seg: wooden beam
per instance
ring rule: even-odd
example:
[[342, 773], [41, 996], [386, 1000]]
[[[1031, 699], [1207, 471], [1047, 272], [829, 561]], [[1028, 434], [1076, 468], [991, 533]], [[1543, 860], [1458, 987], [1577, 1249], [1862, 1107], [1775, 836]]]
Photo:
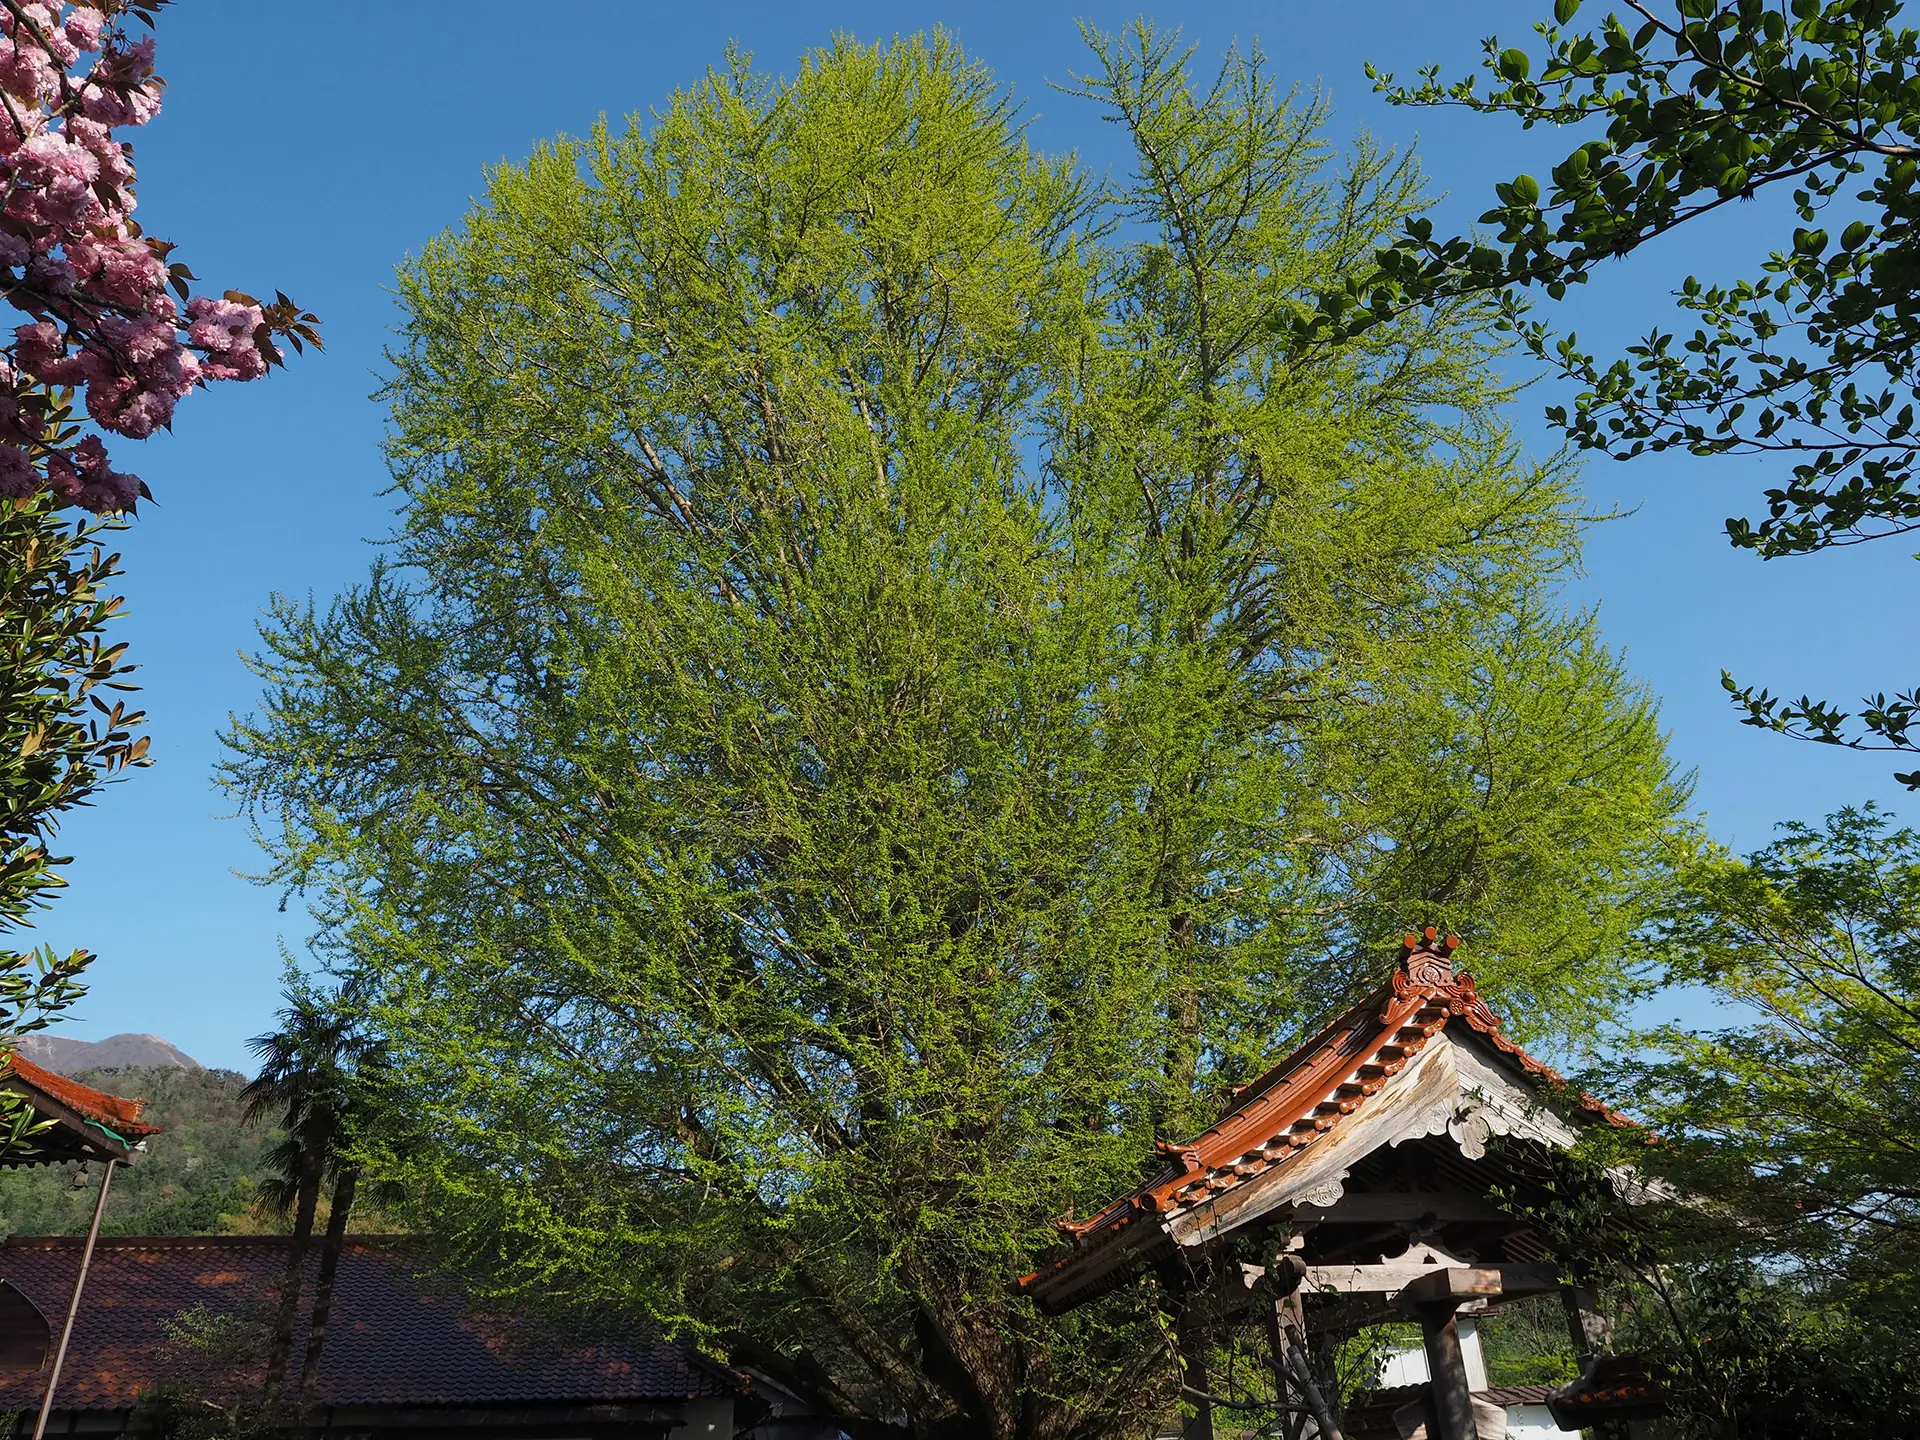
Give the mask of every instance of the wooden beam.
[[1594, 1290], [1585, 1286], [1562, 1286], [1561, 1295], [1576, 1362], [1583, 1364], [1606, 1351], [1609, 1339], [1609, 1326], [1599, 1311]]
[[1404, 1313], [1393, 1308], [1386, 1296], [1355, 1295], [1341, 1296], [1334, 1295], [1318, 1296], [1305, 1295], [1316, 1333], [1348, 1334], [1368, 1326], [1405, 1321]]
[[1215, 1440], [1211, 1398], [1211, 1382], [1208, 1370], [1206, 1349], [1193, 1302], [1191, 1298], [1182, 1308], [1177, 1324], [1184, 1402], [1192, 1409], [1181, 1431], [1182, 1440]]
[[[1278, 1396], [1284, 1399], [1297, 1394], [1310, 1415], [1316, 1440], [1346, 1440], [1313, 1374], [1311, 1359], [1305, 1342], [1304, 1319], [1296, 1293], [1274, 1299], [1269, 1311], [1269, 1332]], [[1304, 1437], [1307, 1428], [1302, 1424], [1297, 1430]]]
[[[1310, 1293], [1371, 1294], [1398, 1295], [1416, 1286], [1423, 1287], [1409, 1303], [1431, 1303], [1450, 1297], [1456, 1304], [1475, 1299], [1512, 1300], [1557, 1289], [1557, 1270], [1552, 1264], [1508, 1263], [1477, 1267], [1444, 1267], [1422, 1262], [1388, 1261], [1369, 1264], [1306, 1266], [1301, 1286]], [[1249, 1288], [1265, 1274], [1260, 1266], [1244, 1265], [1243, 1281]]]
[[1327, 1208], [1299, 1202], [1292, 1209], [1293, 1220], [1329, 1224], [1358, 1223], [1411, 1223], [1428, 1219], [1440, 1223], [1489, 1222], [1515, 1222], [1515, 1217], [1479, 1197], [1455, 1193], [1410, 1191], [1398, 1192], [1349, 1193]]
[[1422, 1277], [1436, 1272], [1436, 1266], [1415, 1262], [1385, 1262], [1368, 1264], [1308, 1266], [1302, 1285], [1309, 1292], [1368, 1293], [1394, 1294]]
[[1426, 1267], [1425, 1273], [1401, 1288], [1396, 1302], [1403, 1308], [1440, 1304], [1455, 1307], [1471, 1299], [1512, 1298], [1549, 1292], [1558, 1288], [1558, 1268], [1551, 1264], [1528, 1263], [1475, 1267]]

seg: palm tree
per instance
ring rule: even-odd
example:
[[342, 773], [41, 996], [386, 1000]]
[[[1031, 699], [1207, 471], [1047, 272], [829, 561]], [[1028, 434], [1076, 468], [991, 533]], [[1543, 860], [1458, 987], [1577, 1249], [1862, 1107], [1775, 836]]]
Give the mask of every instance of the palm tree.
[[334, 1180], [333, 1202], [323, 1247], [307, 1356], [301, 1375], [302, 1405], [311, 1402], [338, 1261], [358, 1179], [357, 1167], [343, 1155], [360, 1103], [359, 1067], [367, 1046], [352, 1016], [334, 998], [303, 991], [291, 994], [278, 1030], [249, 1042], [261, 1062], [260, 1072], [242, 1092], [244, 1120], [256, 1124], [272, 1116], [284, 1131], [283, 1139], [267, 1153], [268, 1174], [259, 1188], [259, 1205], [272, 1214], [293, 1216], [292, 1246], [281, 1286], [266, 1375], [264, 1400], [269, 1413], [277, 1406], [284, 1387], [319, 1197], [329, 1176]]
[[332, 1304], [335, 1277], [344, 1242], [348, 1217], [354, 1203], [359, 1177], [358, 1164], [345, 1160], [336, 1166], [328, 1225], [323, 1241], [305, 1354], [299, 1384], [301, 1413], [311, 1412], [316, 1403], [319, 1368]]
[[359, 1161], [339, 1142], [355, 1138], [372, 1116], [377, 1078], [385, 1059], [379, 1043], [356, 1034], [350, 1054], [351, 1066], [343, 1104], [338, 1111], [332, 1169], [334, 1179], [328, 1223], [322, 1247], [299, 1390], [302, 1413], [311, 1412], [316, 1404], [318, 1375], [332, 1304], [335, 1278], [361, 1175]]

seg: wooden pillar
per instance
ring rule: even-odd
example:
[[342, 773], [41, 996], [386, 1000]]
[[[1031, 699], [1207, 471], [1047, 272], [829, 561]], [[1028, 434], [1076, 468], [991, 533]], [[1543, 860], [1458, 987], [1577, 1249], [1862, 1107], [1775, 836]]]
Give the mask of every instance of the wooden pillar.
[[1559, 1288], [1576, 1362], [1583, 1367], [1591, 1359], [1606, 1352], [1610, 1336], [1608, 1323], [1597, 1311], [1597, 1296], [1590, 1287], [1567, 1285]]
[[1192, 1411], [1182, 1430], [1182, 1440], [1215, 1440], [1210, 1396], [1211, 1384], [1208, 1372], [1204, 1339], [1193, 1317], [1194, 1302], [1190, 1300], [1181, 1310], [1178, 1326], [1183, 1387], [1196, 1393], [1183, 1394], [1183, 1405], [1191, 1405]]
[[1304, 1400], [1298, 1394], [1299, 1389], [1290, 1360], [1290, 1349], [1286, 1328], [1291, 1318], [1291, 1310], [1297, 1299], [1292, 1295], [1276, 1296], [1267, 1310], [1266, 1317], [1276, 1400], [1283, 1405], [1293, 1404], [1302, 1407], [1282, 1418], [1282, 1433], [1286, 1440], [1301, 1440], [1305, 1432]]
[[1272, 1296], [1267, 1317], [1276, 1399], [1292, 1408], [1282, 1425], [1286, 1440], [1345, 1440], [1315, 1377], [1306, 1338], [1306, 1314], [1299, 1288], [1308, 1270], [1295, 1254], [1281, 1256], [1268, 1273], [1268, 1293]]
[[1477, 1430], [1465, 1362], [1461, 1347], [1455, 1308], [1451, 1305], [1426, 1305], [1418, 1308], [1431, 1380], [1431, 1391], [1438, 1434], [1434, 1440], [1477, 1440]]

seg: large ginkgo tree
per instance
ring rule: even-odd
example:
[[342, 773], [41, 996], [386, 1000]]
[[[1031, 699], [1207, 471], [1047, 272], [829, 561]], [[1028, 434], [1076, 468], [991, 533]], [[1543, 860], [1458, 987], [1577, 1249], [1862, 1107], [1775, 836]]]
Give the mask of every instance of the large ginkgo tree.
[[1383, 938], [1430, 919], [1458, 928], [1492, 990], [1538, 1031], [1579, 1030], [1618, 995], [1616, 951], [1680, 801], [1648, 698], [1556, 588], [1578, 561], [1581, 515], [1568, 470], [1523, 459], [1506, 430], [1484, 308], [1444, 303], [1299, 359], [1291, 325], [1424, 203], [1413, 164], [1366, 144], [1332, 154], [1319, 108], [1277, 94], [1256, 56], [1232, 56], [1207, 87], [1162, 35], [1093, 38], [1082, 99], [1115, 120], [1134, 168], [1110, 184], [1035, 148], [1007, 94], [947, 37], [819, 51], [784, 81], [737, 61], [670, 99], [652, 120], [542, 147], [406, 268], [390, 392], [401, 527], [369, 581], [325, 608], [282, 602], [263, 634], [264, 707], [232, 732], [228, 779], [262, 825], [276, 882], [304, 888], [326, 923], [320, 942], [389, 1052], [383, 1125], [362, 1158], [505, 1297], [623, 1309], [774, 1375], [854, 1435], [1115, 1435], [1170, 1403], [1173, 1373], [1149, 1298], [1130, 1294], [1064, 1323], [1041, 1320], [1010, 1285], [1056, 1238], [1052, 1223], [1132, 1183], [1155, 1138], [1190, 1131], [1277, 1045], [1376, 973]]

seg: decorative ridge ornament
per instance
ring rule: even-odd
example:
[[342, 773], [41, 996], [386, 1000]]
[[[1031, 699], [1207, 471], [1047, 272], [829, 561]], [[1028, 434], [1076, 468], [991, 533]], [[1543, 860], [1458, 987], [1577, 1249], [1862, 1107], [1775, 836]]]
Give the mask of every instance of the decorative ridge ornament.
[[[1409, 935], [1404, 937], [1396, 978], [1403, 976], [1411, 985], [1427, 988], [1452, 989], [1457, 981], [1452, 966], [1452, 955], [1460, 943], [1457, 936], [1447, 935], [1442, 940], [1436, 927], [1428, 926], [1423, 936]], [[1471, 978], [1463, 975], [1460, 980], [1471, 990]]]
[[1176, 1145], [1170, 1140], [1154, 1141], [1153, 1152], [1164, 1160], [1170, 1160], [1180, 1167], [1181, 1173], [1187, 1175], [1198, 1175], [1206, 1169], [1206, 1165], [1200, 1158], [1200, 1147], [1196, 1145]]
[[1472, 974], [1454, 970], [1452, 958], [1460, 943], [1458, 936], [1446, 935], [1443, 939], [1435, 927], [1428, 926], [1422, 935], [1405, 935], [1396, 968], [1389, 980], [1389, 992], [1394, 1002], [1422, 996], [1445, 1003], [1450, 1013], [1464, 1018], [1473, 1029], [1494, 1039], [1500, 1048], [1529, 1064], [1538, 1064], [1498, 1034], [1502, 1023], [1478, 994]]

